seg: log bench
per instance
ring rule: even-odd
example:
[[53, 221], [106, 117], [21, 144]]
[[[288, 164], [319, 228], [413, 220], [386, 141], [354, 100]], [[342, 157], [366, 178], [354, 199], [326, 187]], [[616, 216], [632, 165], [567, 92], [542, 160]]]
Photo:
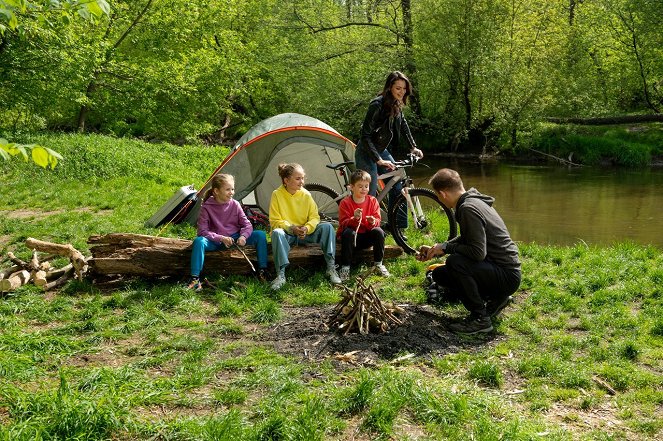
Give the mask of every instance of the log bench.
[[[92, 273], [99, 275], [128, 275], [154, 277], [188, 275], [190, 268], [191, 240], [168, 238], [126, 233], [111, 233], [113, 234], [91, 236], [88, 240], [92, 256], [87, 262]], [[225, 275], [234, 274], [251, 274], [251, 267], [239, 250], [231, 249], [223, 251], [206, 252], [204, 267], [206, 271]], [[294, 246], [289, 253], [290, 264], [295, 266], [324, 268], [324, 258], [319, 245]], [[403, 252], [400, 247], [389, 245], [385, 247], [385, 260], [400, 256]], [[371, 249], [356, 251], [355, 256], [357, 260], [369, 263], [373, 261]], [[246, 246], [243, 249], [249, 259], [255, 264], [256, 257], [255, 248]], [[340, 261], [340, 243], [336, 250], [336, 260]], [[268, 260], [273, 267], [271, 249], [269, 249]]]

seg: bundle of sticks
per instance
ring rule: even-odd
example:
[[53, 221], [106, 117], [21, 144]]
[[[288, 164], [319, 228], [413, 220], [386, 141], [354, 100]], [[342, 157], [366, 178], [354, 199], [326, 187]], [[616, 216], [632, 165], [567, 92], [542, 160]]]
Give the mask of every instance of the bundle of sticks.
[[345, 291], [341, 300], [335, 307], [328, 324], [331, 329], [342, 330], [345, 336], [350, 332], [357, 332], [364, 334], [371, 332], [379, 333], [387, 331], [394, 325], [400, 325], [404, 322], [396, 316], [405, 314], [404, 308], [380, 300], [372, 286], [365, 284], [363, 279], [358, 277], [355, 288], [352, 292], [347, 286], [343, 286]]
[[[13, 265], [5, 269], [0, 269], [0, 292], [11, 292], [21, 286], [31, 282], [45, 290], [49, 290], [60, 286], [75, 275], [80, 281], [87, 269], [87, 259], [70, 244], [64, 245], [41, 241], [33, 238], [28, 238], [25, 245], [33, 251], [30, 261], [24, 261], [16, 257], [11, 251], [6, 254]], [[59, 269], [52, 267], [50, 261], [58, 256], [69, 257], [70, 263]], [[40, 258], [38, 251], [51, 253]]]

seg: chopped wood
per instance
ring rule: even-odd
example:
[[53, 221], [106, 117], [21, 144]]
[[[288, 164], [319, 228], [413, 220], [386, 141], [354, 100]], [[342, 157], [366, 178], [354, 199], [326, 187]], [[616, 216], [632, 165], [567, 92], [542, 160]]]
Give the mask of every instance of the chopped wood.
[[74, 268], [78, 279], [82, 280], [83, 273], [87, 270], [87, 260], [80, 251], [79, 251], [70, 244], [58, 244], [39, 240], [32, 238], [27, 238], [25, 243], [28, 248], [42, 252], [46, 252], [67, 257], [68, 257]]
[[[96, 275], [120, 275], [153, 277], [168, 276], [183, 276], [189, 273], [190, 267], [192, 240], [187, 240], [126, 233], [114, 233], [101, 236], [91, 236], [88, 240], [93, 257], [88, 261], [91, 272]], [[248, 274], [252, 272], [251, 265], [246, 260], [242, 252], [254, 263], [257, 259], [254, 247], [242, 247], [241, 252], [233, 247], [229, 250], [210, 252], [205, 253], [204, 271], [225, 274]], [[290, 251], [289, 258], [291, 265], [306, 267], [324, 267], [324, 257], [322, 251], [318, 245], [294, 246]], [[401, 248], [394, 246], [386, 246], [385, 251], [385, 259], [399, 257], [403, 252]], [[372, 249], [355, 252], [357, 259], [372, 263]], [[337, 255], [340, 259], [340, 244], [337, 248]], [[272, 262], [271, 252], [267, 259]]]
[[[7, 257], [16, 265], [4, 270], [0, 269], [0, 291], [5, 292], [12, 291], [30, 282], [45, 289], [62, 285], [75, 273], [80, 280], [87, 269], [86, 258], [70, 244], [64, 245], [41, 241], [29, 237], [25, 244], [33, 251], [29, 261], [25, 261], [16, 257], [12, 252], [8, 252]], [[63, 268], [54, 270], [48, 261], [59, 255], [68, 257], [71, 263]], [[38, 251], [42, 251], [51, 253], [40, 259]]]
[[0, 292], [8, 292], [13, 291], [19, 287], [27, 283], [30, 279], [30, 273], [25, 270], [21, 270], [17, 272], [12, 274], [8, 278], [0, 280]]
[[58, 287], [62, 285], [68, 281], [74, 274], [75, 269], [72, 264], [60, 277], [55, 280], [44, 285], [43, 286], [44, 292]]
[[379, 298], [371, 285], [366, 285], [363, 279], [358, 277], [355, 289], [351, 291], [347, 286], [343, 286], [345, 291], [343, 297], [335, 307], [328, 322], [330, 328], [342, 331], [346, 335], [350, 332], [357, 332], [361, 334], [386, 332], [393, 326], [403, 324], [402, 320], [395, 315], [403, 315], [405, 310], [389, 303], [383, 303]]
[[14, 265], [9, 268], [2, 270], [0, 270], [0, 279], [4, 279], [8, 277], [12, 274], [16, 272], [21, 269], [18, 265]]
[[40, 270], [32, 273], [32, 280], [35, 285], [38, 286], [42, 287], [47, 284], [47, 275], [46, 271]]

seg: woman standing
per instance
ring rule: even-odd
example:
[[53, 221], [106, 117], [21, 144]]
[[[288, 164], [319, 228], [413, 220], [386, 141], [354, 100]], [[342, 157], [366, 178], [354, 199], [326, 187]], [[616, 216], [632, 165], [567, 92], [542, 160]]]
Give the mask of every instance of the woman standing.
[[[371, 176], [369, 194], [373, 196], [377, 194], [378, 174], [382, 174], [395, 169], [394, 160], [389, 149], [396, 147], [404, 141], [409, 147], [411, 153], [419, 157], [423, 157], [422, 151], [418, 149], [412, 136], [407, 122], [402, 113], [402, 109], [406, 104], [412, 93], [412, 88], [409, 79], [402, 73], [396, 70], [388, 75], [382, 92], [370, 102], [362, 127], [360, 137], [355, 154], [355, 167], [367, 171]], [[390, 202], [394, 202], [396, 197], [400, 192], [402, 187], [399, 183], [390, 191]]]

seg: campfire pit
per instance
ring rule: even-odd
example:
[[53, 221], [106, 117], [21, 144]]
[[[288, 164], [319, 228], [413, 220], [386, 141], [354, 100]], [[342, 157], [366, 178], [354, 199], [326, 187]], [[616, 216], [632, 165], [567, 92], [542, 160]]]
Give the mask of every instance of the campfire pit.
[[330, 329], [342, 330], [345, 336], [350, 332], [358, 332], [365, 335], [370, 332], [377, 333], [385, 332], [393, 326], [401, 325], [403, 321], [398, 317], [404, 315], [404, 309], [389, 302], [382, 303], [371, 285], [366, 285], [363, 279], [358, 277], [356, 286], [352, 292], [347, 286], [343, 287], [345, 291], [341, 300], [335, 307], [331, 317], [328, 322]]

